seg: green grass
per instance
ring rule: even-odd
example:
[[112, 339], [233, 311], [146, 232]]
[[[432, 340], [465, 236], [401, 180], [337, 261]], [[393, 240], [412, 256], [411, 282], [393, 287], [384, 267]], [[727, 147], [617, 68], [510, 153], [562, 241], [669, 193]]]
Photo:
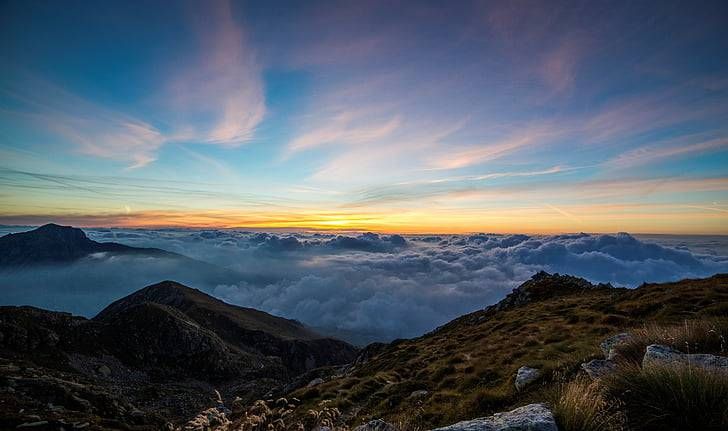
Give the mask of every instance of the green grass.
[[715, 431], [728, 429], [728, 374], [687, 365], [653, 366], [643, 368], [633, 365], [624, 365], [620, 371], [603, 382], [608, 393], [621, 401], [631, 429], [638, 431], [661, 430], [690, 430]]

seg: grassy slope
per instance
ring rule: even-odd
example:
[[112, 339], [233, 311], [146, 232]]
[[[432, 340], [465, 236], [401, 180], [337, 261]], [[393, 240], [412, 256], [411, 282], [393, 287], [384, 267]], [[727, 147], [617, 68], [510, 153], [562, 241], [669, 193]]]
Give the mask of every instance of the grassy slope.
[[[545, 369], [544, 380], [552, 380], [554, 373], [567, 376], [576, 372], [582, 361], [602, 356], [597, 345], [606, 336], [650, 322], [669, 323], [700, 317], [724, 317], [728, 315], [728, 275], [717, 275], [707, 279], [682, 281], [674, 283], [644, 285], [637, 289], [600, 289], [576, 291], [500, 311], [479, 311], [462, 317], [423, 337], [394, 343], [382, 353], [350, 374], [311, 388], [300, 389], [291, 395], [303, 399], [304, 405], [312, 406], [322, 400], [330, 399], [345, 412], [356, 416], [356, 423], [378, 416], [395, 421], [398, 416], [417, 416], [421, 426], [441, 425], [488, 414], [529, 401], [542, 401], [546, 387], [536, 383], [522, 393], [516, 393], [513, 387], [513, 377], [519, 366], [528, 365]], [[430, 394], [418, 400], [408, 397], [414, 390], [427, 390]]]

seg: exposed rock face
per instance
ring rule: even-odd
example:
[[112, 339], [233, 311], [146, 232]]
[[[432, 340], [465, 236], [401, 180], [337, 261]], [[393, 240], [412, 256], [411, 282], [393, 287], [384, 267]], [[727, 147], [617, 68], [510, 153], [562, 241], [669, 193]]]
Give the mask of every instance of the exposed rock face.
[[711, 370], [722, 371], [728, 373], [728, 357], [719, 356], [707, 354], [686, 354], [663, 345], [654, 344], [647, 346], [643, 359], [642, 366], [647, 367], [655, 365], [688, 364]]
[[375, 419], [359, 426], [355, 427], [353, 431], [395, 431], [396, 429], [392, 424], [388, 423], [381, 419]]
[[418, 391], [412, 391], [408, 398], [419, 399], [426, 397], [429, 393], [427, 390], [416, 390]]
[[616, 352], [615, 348], [624, 343], [629, 342], [633, 338], [631, 334], [627, 333], [621, 333], [610, 337], [604, 340], [600, 345], [602, 351], [607, 359], [614, 359]]
[[587, 373], [589, 377], [593, 379], [597, 379], [609, 374], [610, 374], [616, 370], [616, 364], [612, 361], [608, 359], [604, 360], [595, 359], [585, 363], [581, 363], [581, 368]]
[[520, 391], [520, 390], [540, 377], [541, 372], [537, 369], [524, 366], [518, 369], [515, 379], [515, 388]]
[[460, 422], [446, 427], [438, 428], [431, 431], [558, 431], [558, 429], [553, 415], [549, 408], [543, 404], [531, 404], [513, 410], [508, 412], [498, 413], [492, 416]]
[[515, 289], [502, 300], [498, 303], [487, 308], [491, 310], [503, 310], [524, 305], [525, 304], [543, 299], [587, 290], [598, 289], [610, 289], [614, 287], [610, 284], [593, 284], [582, 278], [566, 275], [561, 275], [557, 273], [552, 275], [544, 271], [540, 271], [534, 275], [528, 280]]

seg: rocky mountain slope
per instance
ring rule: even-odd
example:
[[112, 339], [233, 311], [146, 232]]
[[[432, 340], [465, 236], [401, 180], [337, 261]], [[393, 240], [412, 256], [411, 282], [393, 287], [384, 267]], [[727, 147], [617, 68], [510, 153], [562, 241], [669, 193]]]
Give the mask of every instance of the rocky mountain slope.
[[[418, 426], [425, 428], [445, 425], [544, 400], [543, 390], [551, 385], [540, 384], [579, 373], [583, 362], [604, 357], [599, 345], [604, 338], [631, 328], [639, 328], [651, 322], [663, 324], [682, 323], [686, 319], [725, 319], [728, 315], [728, 275], [717, 275], [706, 279], [660, 284], [647, 284], [635, 289], [614, 288], [608, 285], [595, 285], [576, 277], [539, 273], [518, 288], [500, 303], [461, 317], [420, 338], [396, 341], [387, 345], [374, 345], [364, 349], [353, 365], [324, 379], [317, 385], [298, 389], [286, 395], [303, 400], [301, 411], [317, 406], [322, 400], [331, 400], [330, 406], [338, 408], [349, 423], [355, 424], [378, 418], [396, 422], [399, 418], [417, 416]], [[514, 383], [520, 377], [524, 378], [519, 391]]]
[[[196, 290], [171, 282], [159, 282], [113, 303], [92, 320], [26, 307], [0, 307], [0, 430], [24, 424], [39, 429], [147, 429], [234, 430], [271, 429], [279, 431], [327, 426], [340, 431], [364, 423], [358, 431], [406, 431], [452, 425], [449, 429], [535, 429], [586, 430], [665, 429], [666, 412], [674, 412], [676, 430], [702, 423], [703, 429], [720, 429], [728, 418], [721, 416], [728, 390], [728, 376], [673, 367], [672, 363], [704, 363], [712, 367], [727, 363], [725, 341], [728, 331], [728, 275], [660, 284], [646, 284], [634, 290], [594, 284], [576, 277], [540, 272], [520, 286], [499, 303], [461, 317], [421, 337], [369, 345], [358, 353], [343, 342], [321, 339], [299, 323], [223, 303]], [[600, 387], [589, 382], [621, 368], [614, 355], [628, 365]], [[646, 368], [648, 361], [669, 364], [669, 368]], [[683, 387], [693, 381], [691, 394], [673, 390]], [[603, 401], [608, 394], [619, 402]], [[537, 421], [542, 428], [527, 428]]]
[[348, 363], [355, 357], [356, 349], [342, 341], [324, 338], [297, 322], [273, 316], [259, 311], [226, 304], [199, 291], [167, 280], [143, 289], [113, 303], [91, 320], [64, 313], [53, 312], [30, 307], [0, 307], [0, 375], [3, 379], [0, 400], [0, 429], [16, 426], [37, 415], [52, 419], [49, 426], [57, 429], [61, 419], [104, 428], [123, 428], [134, 426], [156, 429], [169, 420], [179, 420], [193, 414], [207, 403], [217, 387], [225, 396], [240, 394], [251, 400], [287, 383], [298, 374], [317, 367]]

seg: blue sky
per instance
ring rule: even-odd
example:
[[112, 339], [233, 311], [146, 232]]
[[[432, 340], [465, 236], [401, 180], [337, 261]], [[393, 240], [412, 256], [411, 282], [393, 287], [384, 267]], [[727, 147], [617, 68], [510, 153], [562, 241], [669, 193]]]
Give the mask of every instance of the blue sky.
[[724, 2], [582, 2], [185, 2], [7, 2], [0, 7], [0, 202], [0, 223], [33, 224], [54, 221], [85, 226], [202, 226], [434, 232], [605, 232], [728, 233], [728, 8]]

